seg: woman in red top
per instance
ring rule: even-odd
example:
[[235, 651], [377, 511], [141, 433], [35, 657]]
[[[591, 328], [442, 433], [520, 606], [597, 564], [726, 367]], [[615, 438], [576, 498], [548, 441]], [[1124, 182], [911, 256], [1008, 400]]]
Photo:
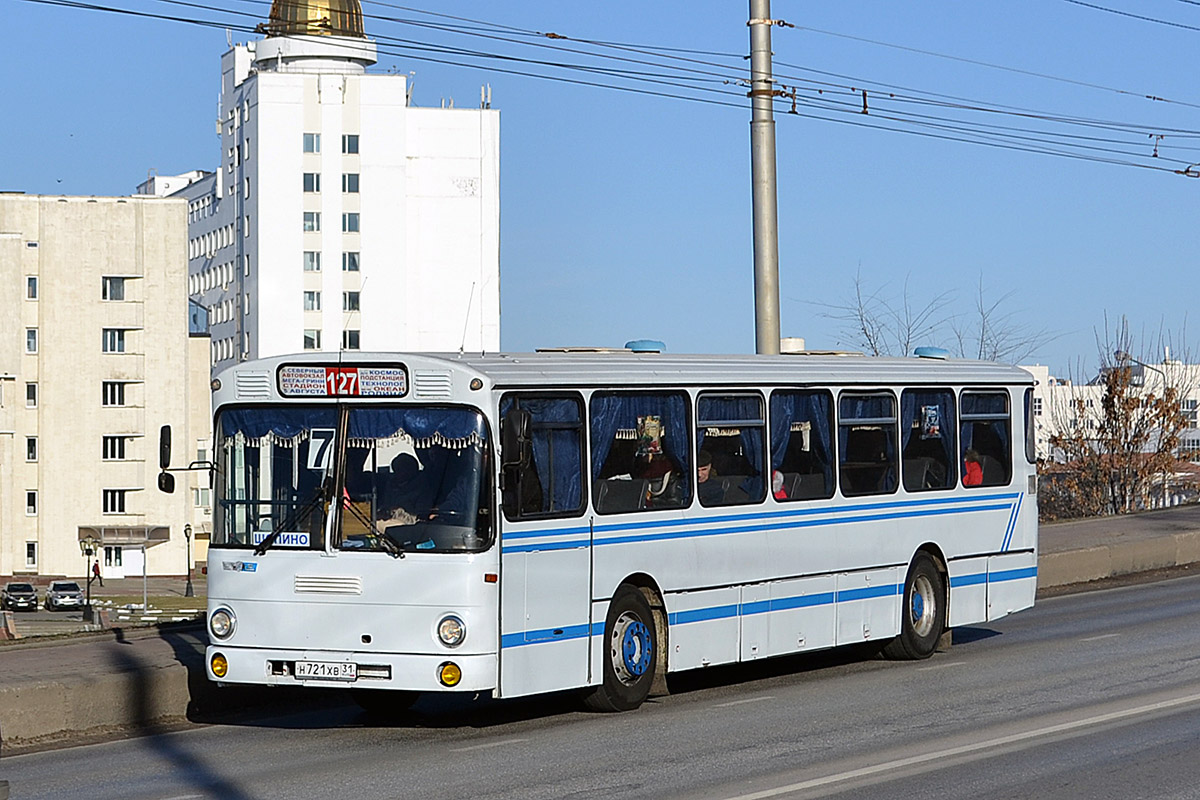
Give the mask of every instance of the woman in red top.
[[978, 453], [972, 449], [968, 449], [965, 454], [965, 468], [963, 478], [963, 486], [977, 486], [982, 484], [983, 480], [982, 469], [979, 459]]

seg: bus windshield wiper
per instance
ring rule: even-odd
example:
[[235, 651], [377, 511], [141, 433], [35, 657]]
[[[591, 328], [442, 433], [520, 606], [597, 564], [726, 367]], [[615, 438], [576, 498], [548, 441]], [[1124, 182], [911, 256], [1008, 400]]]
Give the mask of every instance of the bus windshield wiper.
[[350, 512], [353, 517], [367, 528], [376, 537], [383, 549], [394, 558], [404, 558], [405, 555], [401, 548], [377, 527], [374, 522], [365, 515], [351, 502], [344, 502], [343, 507]]
[[281, 526], [268, 535], [254, 550], [254, 555], [261, 556], [270, 548], [281, 534], [289, 531], [296, 522], [312, 511], [325, 499], [327, 490], [323, 484], [317, 490], [311, 500], [302, 507], [297, 508], [284, 522]]

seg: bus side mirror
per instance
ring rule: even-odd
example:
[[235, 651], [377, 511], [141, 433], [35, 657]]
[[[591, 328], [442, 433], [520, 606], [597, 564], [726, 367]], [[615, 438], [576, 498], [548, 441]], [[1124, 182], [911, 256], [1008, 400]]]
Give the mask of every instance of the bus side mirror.
[[514, 408], [504, 417], [501, 427], [501, 467], [505, 469], [526, 467], [530, 460], [532, 447], [531, 436], [531, 415], [526, 409]]
[[174, 476], [167, 472], [164, 471], [159, 473], [157, 483], [159, 490], [168, 494], [173, 493], [175, 488], [175, 483]]
[[160, 430], [159, 453], [160, 470], [165, 470], [169, 468], [171, 460], [171, 430], [170, 425], [163, 425]]

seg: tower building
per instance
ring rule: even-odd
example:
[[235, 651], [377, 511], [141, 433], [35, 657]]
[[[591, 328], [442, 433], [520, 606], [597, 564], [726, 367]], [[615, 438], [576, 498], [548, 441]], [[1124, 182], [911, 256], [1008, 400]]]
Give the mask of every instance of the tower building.
[[[188, 201], [188, 296], [209, 310], [214, 372], [240, 360], [303, 350], [494, 350], [499, 348], [499, 113], [490, 109], [424, 108], [412, 106], [407, 76], [367, 72], [377, 61], [376, 43], [365, 37], [359, 0], [274, 0], [262, 40], [238, 44], [223, 55], [219, 112], [220, 162], [215, 171], [148, 179], [138, 193], [171, 193]], [[169, 184], [182, 178], [189, 182], [180, 190]]]

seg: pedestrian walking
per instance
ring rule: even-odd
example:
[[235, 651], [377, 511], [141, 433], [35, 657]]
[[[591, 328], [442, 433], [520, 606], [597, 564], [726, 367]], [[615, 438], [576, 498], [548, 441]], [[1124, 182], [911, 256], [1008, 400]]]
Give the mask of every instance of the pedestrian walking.
[[101, 587], [103, 587], [103, 582], [100, 565], [97, 558], [94, 562], [92, 570], [93, 578], [94, 580], [98, 580]]

